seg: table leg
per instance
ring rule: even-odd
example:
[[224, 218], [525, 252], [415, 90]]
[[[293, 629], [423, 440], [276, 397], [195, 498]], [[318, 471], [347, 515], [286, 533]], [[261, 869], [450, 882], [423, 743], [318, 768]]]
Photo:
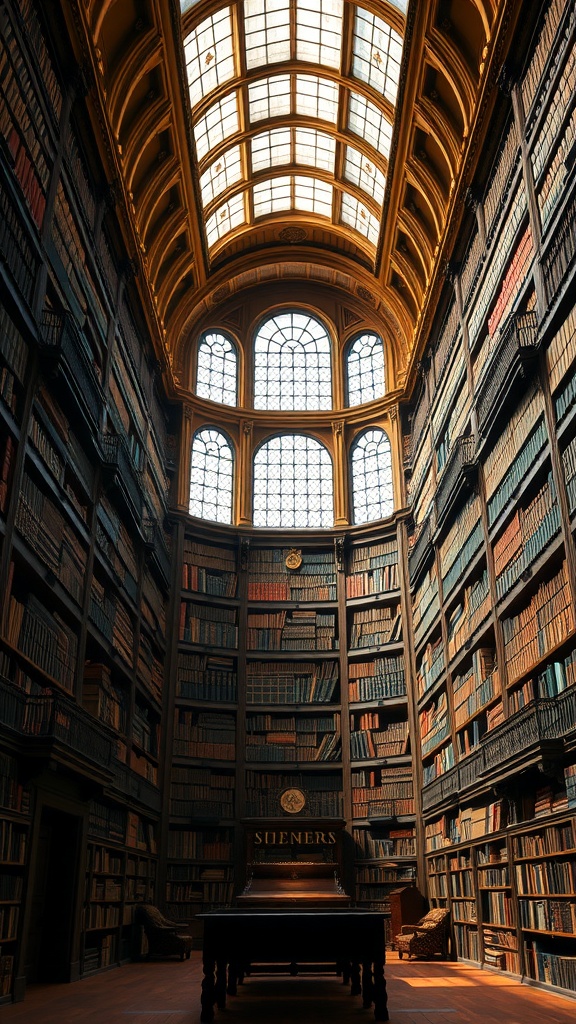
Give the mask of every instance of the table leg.
[[372, 965], [369, 961], [362, 964], [362, 991], [363, 1007], [368, 1008], [372, 1005], [374, 990], [372, 969]]
[[226, 961], [217, 961], [216, 968], [215, 998], [216, 1004], [219, 1009], [226, 1009], [226, 966], [227, 968]]
[[351, 963], [350, 968], [351, 995], [357, 995], [361, 994], [360, 967], [359, 963]]
[[387, 995], [386, 982], [384, 972], [384, 965], [383, 961], [375, 961], [373, 972], [373, 987], [374, 1017], [376, 1021], [388, 1021], [389, 1017], [387, 1005]]
[[215, 984], [215, 960], [205, 960], [203, 962], [203, 973], [204, 975], [201, 986], [201, 1022], [210, 1022], [214, 1020]]

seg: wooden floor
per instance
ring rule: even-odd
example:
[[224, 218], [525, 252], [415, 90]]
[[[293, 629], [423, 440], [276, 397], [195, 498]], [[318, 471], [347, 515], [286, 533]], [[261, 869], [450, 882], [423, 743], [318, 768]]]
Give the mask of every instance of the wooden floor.
[[[0, 1018], [4, 1024], [198, 1024], [200, 1017], [199, 999], [201, 974], [200, 955], [193, 952], [191, 962], [168, 961], [129, 965], [73, 984], [30, 987], [24, 1002], [0, 1007]], [[390, 954], [386, 970], [391, 1024], [575, 1024], [576, 1002], [526, 986], [503, 976], [457, 964], [398, 961], [396, 954]], [[247, 979], [236, 997], [229, 998], [226, 1011], [216, 1011], [215, 1023], [240, 1024], [366, 1024], [374, 1019], [371, 1010], [362, 1009], [360, 998], [350, 996], [348, 987], [334, 976], [312, 976], [288, 977], [253, 976]]]

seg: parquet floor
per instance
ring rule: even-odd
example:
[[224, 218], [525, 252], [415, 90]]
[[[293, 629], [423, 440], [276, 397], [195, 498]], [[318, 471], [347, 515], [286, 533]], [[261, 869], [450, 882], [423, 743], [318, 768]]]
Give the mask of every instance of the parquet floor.
[[[200, 1012], [199, 998], [201, 974], [200, 953], [193, 953], [190, 962], [168, 961], [129, 965], [73, 984], [30, 987], [24, 1002], [0, 1007], [0, 1020], [6, 1024], [199, 1024]], [[395, 954], [390, 954], [386, 970], [391, 1024], [573, 1024], [576, 1020], [576, 1001], [539, 991], [499, 975], [460, 964], [398, 960]], [[253, 976], [247, 979], [236, 997], [229, 998], [226, 1011], [216, 1011], [215, 1024], [367, 1024], [373, 1020], [373, 1012], [362, 1008], [360, 997], [351, 997], [347, 986], [334, 976]]]

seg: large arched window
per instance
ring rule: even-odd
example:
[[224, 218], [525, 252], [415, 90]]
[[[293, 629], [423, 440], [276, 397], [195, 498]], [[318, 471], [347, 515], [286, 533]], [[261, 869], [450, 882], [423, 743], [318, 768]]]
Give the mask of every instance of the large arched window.
[[197, 360], [196, 393], [199, 397], [231, 406], [237, 406], [237, 350], [229, 338], [218, 332], [206, 331], [199, 341]]
[[201, 518], [229, 524], [232, 522], [232, 511], [234, 460], [232, 446], [227, 437], [216, 429], [211, 427], [204, 427], [197, 431], [193, 439], [192, 449], [189, 510], [191, 515]]
[[351, 452], [351, 468], [353, 507], [353, 524], [361, 524], [389, 516], [393, 510], [393, 495], [391, 449], [387, 434], [379, 428], [372, 428], [367, 430], [356, 439]]
[[259, 527], [308, 528], [333, 526], [333, 481], [332, 460], [326, 448], [314, 438], [304, 435], [287, 434], [274, 437], [260, 446], [254, 457], [254, 486], [253, 515], [254, 525]]
[[362, 404], [383, 396], [385, 392], [384, 353], [382, 339], [374, 333], [363, 333], [355, 339], [348, 349], [346, 365], [348, 406], [354, 406]]
[[254, 405], [256, 409], [293, 410], [311, 410], [330, 409], [332, 405], [331, 348], [329, 336], [323, 324], [305, 312], [288, 311], [274, 315], [261, 324], [256, 335], [254, 349]]

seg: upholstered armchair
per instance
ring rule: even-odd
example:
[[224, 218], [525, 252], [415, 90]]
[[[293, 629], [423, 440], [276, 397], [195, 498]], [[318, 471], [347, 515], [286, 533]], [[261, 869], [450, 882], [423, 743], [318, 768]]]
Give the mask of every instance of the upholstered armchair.
[[429, 958], [438, 953], [445, 959], [447, 953], [449, 910], [442, 908], [438, 908], [430, 911], [415, 924], [402, 926], [401, 933], [395, 937], [394, 943], [401, 960], [405, 953], [409, 956]]
[[165, 956], [178, 955], [182, 961], [189, 958], [193, 943], [193, 937], [184, 931], [186, 925], [171, 921], [162, 915], [158, 908], [149, 904], [143, 904], [138, 907], [136, 920], [143, 928], [147, 938], [149, 955], [160, 955]]

